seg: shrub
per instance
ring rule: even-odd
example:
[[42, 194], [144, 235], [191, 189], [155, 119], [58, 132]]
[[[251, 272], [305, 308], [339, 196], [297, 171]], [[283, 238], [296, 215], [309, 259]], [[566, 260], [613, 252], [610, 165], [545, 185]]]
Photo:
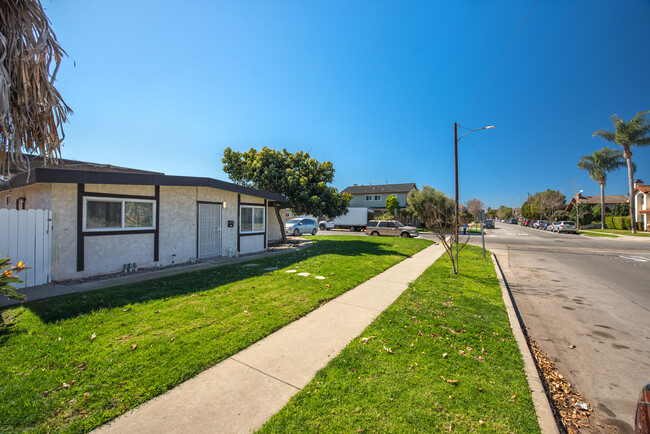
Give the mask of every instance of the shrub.
[[624, 230], [628, 230], [631, 229], [631, 220], [629, 216], [627, 217], [613, 217], [613, 221], [614, 229]]
[[615, 228], [614, 227], [613, 217], [609, 216], [606, 216], [605, 221], [606, 227], [611, 229]]

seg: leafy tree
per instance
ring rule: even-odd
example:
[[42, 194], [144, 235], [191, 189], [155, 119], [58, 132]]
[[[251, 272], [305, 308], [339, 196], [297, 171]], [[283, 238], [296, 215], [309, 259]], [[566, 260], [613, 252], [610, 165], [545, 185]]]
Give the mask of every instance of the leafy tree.
[[615, 216], [628, 216], [630, 211], [629, 210], [629, 203], [616, 203], [612, 210], [612, 215]]
[[526, 219], [540, 219], [540, 213], [533, 199], [533, 197], [529, 197], [522, 205], [521, 210], [521, 216]]
[[[615, 143], [623, 148], [623, 155], [627, 162], [629, 187], [629, 199], [634, 198], [634, 166], [631, 159], [632, 155], [631, 148], [636, 147], [642, 147], [650, 145], [650, 121], [648, 117], [650, 110], [646, 110], [637, 113], [629, 122], [626, 122], [615, 114], [611, 117], [615, 129], [614, 131], [600, 130], [593, 133], [593, 136], [597, 136], [609, 142]], [[634, 201], [632, 199], [630, 209], [631, 228], [632, 232], [636, 234], [635, 211]]]
[[498, 207], [497, 213], [497, 217], [501, 219], [508, 219], [512, 218], [513, 213], [513, 209], [511, 207], [507, 207], [502, 205]]
[[538, 192], [530, 198], [532, 205], [538, 210], [539, 217], [529, 217], [531, 218], [535, 218], [548, 220], [552, 218], [555, 212], [566, 207], [566, 197], [557, 190], [552, 190], [548, 189], [543, 192]]
[[[251, 148], [248, 152], [237, 152], [228, 147], [224, 150], [223, 157], [224, 171], [233, 182], [243, 185], [284, 195], [287, 199], [286, 206], [297, 214], [308, 214], [318, 216], [326, 216], [333, 218], [346, 213], [352, 195], [344, 193], [339, 193], [337, 189], [327, 185], [333, 181], [335, 171], [331, 162], [319, 162], [303, 152], [291, 153], [284, 148], [282, 152], [265, 147], [260, 151]], [[281, 204], [275, 203], [274, 208], [281, 230], [283, 242], [287, 242], [284, 227], [280, 212]]]
[[577, 222], [579, 226], [582, 226], [590, 224], [594, 221], [594, 215], [592, 212], [592, 207], [588, 205], [583, 204], [574, 206], [569, 213], [569, 218], [573, 221]]
[[627, 165], [624, 156], [624, 152], [620, 150], [604, 147], [603, 149], [594, 151], [591, 155], [583, 155], [578, 163], [579, 168], [588, 172], [590, 177], [600, 185], [601, 195], [600, 211], [601, 217], [601, 229], [606, 229], [605, 216], [605, 196], [604, 191], [607, 178], [607, 173]]
[[488, 209], [486, 212], [486, 217], [493, 219], [497, 218], [497, 210], [493, 209], [490, 207], [488, 207]]
[[390, 214], [396, 217], [397, 212], [400, 208], [398, 197], [391, 195], [387, 197], [386, 202], [386, 208], [389, 214]]
[[468, 212], [473, 215], [474, 219], [478, 219], [480, 211], [484, 209], [484, 203], [479, 199], [469, 199], [466, 204]]
[[458, 274], [458, 265], [454, 251], [454, 246], [457, 246], [458, 251], [462, 250], [469, 240], [469, 235], [462, 236], [458, 230], [460, 222], [455, 222], [455, 201], [441, 191], [438, 191], [429, 186], [424, 186], [422, 190], [412, 190], [408, 196], [406, 212], [419, 220], [424, 222], [428, 229], [432, 231], [444, 248], [452, 263], [453, 273]]
[[63, 125], [72, 111], [65, 103], [54, 85], [61, 59], [66, 54], [59, 44], [39, 0], [0, 1], [0, 35], [2, 36], [0, 62], [0, 136], [0, 174], [10, 175], [10, 166], [25, 168], [27, 160], [24, 153], [42, 155], [45, 160], [55, 160], [60, 153], [60, 146], [64, 136]]

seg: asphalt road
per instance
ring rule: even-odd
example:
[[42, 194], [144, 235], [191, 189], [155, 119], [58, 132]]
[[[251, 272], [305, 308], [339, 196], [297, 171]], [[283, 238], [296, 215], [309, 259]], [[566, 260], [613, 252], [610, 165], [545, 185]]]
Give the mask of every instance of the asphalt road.
[[[559, 370], [591, 403], [598, 421], [607, 423], [619, 428], [623, 432], [633, 432], [634, 412], [641, 387], [650, 382], [650, 238], [605, 238], [553, 233], [506, 224], [497, 224], [496, 229], [486, 231], [486, 247], [497, 255], [530, 335], [551, 358]], [[479, 237], [473, 237], [473, 243], [480, 243]]]

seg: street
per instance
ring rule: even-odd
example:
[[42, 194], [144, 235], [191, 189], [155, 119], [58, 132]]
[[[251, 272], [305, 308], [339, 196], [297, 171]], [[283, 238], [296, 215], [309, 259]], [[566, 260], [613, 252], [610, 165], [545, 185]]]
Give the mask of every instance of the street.
[[[497, 255], [530, 335], [549, 356], [559, 370], [592, 404], [597, 420], [617, 427], [623, 432], [633, 432], [634, 412], [641, 387], [650, 381], [650, 238], [605, 238], [553, 233], [499, 222], [495, 229], [486, 231], [486, 247]], [[472, 242], [480, 244], [480, 238], [474, 237]]]

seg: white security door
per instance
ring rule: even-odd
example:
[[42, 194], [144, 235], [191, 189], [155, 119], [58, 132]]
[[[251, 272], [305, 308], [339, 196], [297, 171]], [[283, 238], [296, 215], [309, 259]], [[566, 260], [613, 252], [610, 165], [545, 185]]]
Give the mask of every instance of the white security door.
[[198, 257], [200, 258], [221, 255], [221, 214], [222, 204], [199, 203], [198, 241]]

